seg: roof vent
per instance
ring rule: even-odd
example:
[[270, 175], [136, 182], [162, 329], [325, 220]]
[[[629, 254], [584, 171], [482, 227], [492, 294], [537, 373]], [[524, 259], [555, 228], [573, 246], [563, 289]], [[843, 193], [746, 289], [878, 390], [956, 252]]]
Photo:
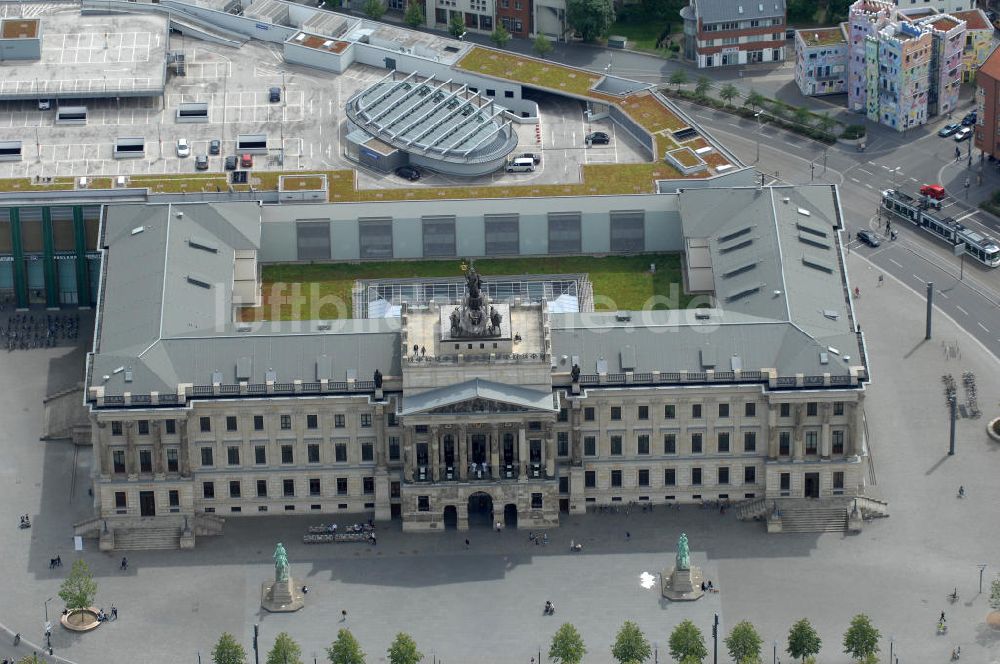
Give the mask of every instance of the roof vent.
[[178, 211], [176, 215], [177, 218], [182, 218], [184, 215], [183, 211]]
[[305, 37], [306, 37], [305, 33], [300, 33], [295, 37], [295, 41], [300, 42], [304, 41]]
[[222, 384], [223, 380], [223, 376], [221, 371], [213, 370], [211, 379], [213, 385], [218, 384]]
[[627, 322], [631, 321], [631, 313], [623, 311], [618, 311], [615, 316], [616, 321], [621, 322]]
[[695, 316], [696, 320], [710, 320], [710, 312], [704, 308], [700, 308], [695, 310]]
[[744, 13], [743, 6], [741, 5], [739, 6], [738, 7], [738, 12], [739, 14], [743, 14]]
[[831, 346], [827, 348], [828, 352], [834, 355], [840, 355], [840, 351], [836, 348]]
[[265, 381], [272, 383], [277, 381], [277, 373], [272, 369], [270, 368], [265, 371]]
[[317, 325], [317, 329], [321, 330], [325, 330], [327, 331], [332, 329], [332, 325], [330, 321], [320, 321]]
[[783, 197], [782, 200], [782, 202], [786, 204], [790, 202], [790, 198], [788, 197]]
[[193, 285], [206, 289], [211, 289], [211, 284], [204, 278], [189, 274], [186, 278], [187, 282]]
[[145, 228], [144, 226], [139, 226], [132, 229], [130, 234], [133, 236], [137, 235], [143, 232], [144, 232]]
[[772, 296], [776, 298], [776, 297], [780, 297], [782, 295], [782, 291], [779, 289], [777, 289], [772, 292]]
[[823, 311], [823, 315], [827, 318], [831, 320], [839, 320], [839, 312], [832, 310], [827, 309]]
[[800, 207], [800, 208], [797, 209], [797, 211], [800, 215], [807, 216], [811, 216], [811, 213], [806, 209]]
[[598, 358], [596, 365], [596, 369], [598, 374], [606, 374], [608, 370], [607, 360], [602, 356]]
[[124, 375], [124, 380], [127, 384], [133, 382], [134, 375], [131, 366], [125, 370]]
[[760, 3], [759, 6], [759, 11], [762, 12], [764, 11], [764, 7], [763, 3]]
[[212, 253], [218, 253], [219, 250], [217, 246], [205, 240], [195, 237], [190, 237], [188, 240], [188, 244], [193, 248], [200, 249]]
[[116, 375], [124, 371], [125, 367], [124, 366], [120, 366], [116, 368], [115, 368], [112, 373]]
[[823, 365], [827, 365], [829, 362], [829, 357], [828, 353], [824, 352], [820, 352], [819, 354], [820, 364]]
[[252, 331], [252, 326], [247, 323], [239, 323], [236, 327], [237, 332], [244, 333]]

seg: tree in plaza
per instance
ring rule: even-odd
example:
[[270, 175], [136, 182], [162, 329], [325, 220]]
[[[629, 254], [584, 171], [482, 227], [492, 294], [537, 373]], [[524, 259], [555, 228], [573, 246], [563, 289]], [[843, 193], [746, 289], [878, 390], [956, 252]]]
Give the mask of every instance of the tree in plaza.
[[235, 639], [231, 634], [224, 632], [217, 643], [212, 653], [212, 658], [213, 664], [245, 664], [246, 658], [246, 654], [244, 648]]
[[580, 33], [584, 41], [592, 41], [607, 34], [608, 30], [615, 19], [615, 13], [612, 0], [567, 0], [566, 15], [567, 21], [576, 31]]
[[502, 24], [497, 26], [490, 35], [490, 39], [497, 47], [502, 49], [511, 39], [511, 35]]
[[724, 641], [732, 660], [740, 664], [759, 663], [763, 641], [753, 625], [748, 621], [740, 621], [731, 631]]
[[46, 660], [38, 658], [37, 652], [32, 654], [24, 656], [18, 660], [17, 664], [46, 664]]
[[688, 82], [688, 77], [686, 71], [683, 69], [677, 69], [672, 72], [668, 80], [670, 84], [675, 85], [677, 90], [679, 91], [680, 86]]
[[384, 14], [386, 9], [383, 0], [366, 0], [366, 1], [363, 7], [363, 12], [370, 18], [374, 20], [379, 20]]
[[86, 563], [78, 559], [73, 564], [70, 572], [62, 584], [58, 593], [59, 597], [64, 601], [67, 609], [71, 610], [89, 607], [93, 604], [97, 591], [97, 587]]
[[669, 638], [670, 655], [676, 660], [683, 662], [690, 661], [700, 663], [708, 654], [701, 630], [691, 620], [685, 620], [674, 628]]
[[416, 644], [412, 637], [403, 632], [397, 634], [394, 640], [387, 651], [388, 657], [390, 664], [416, 664], [423, 659], [423, 654], [417, 650]]
[[645, 662], [652, 654], [651, 648], [643, 633], [636, 624], [630, 621], [626, 621], [617, 634], [615, 642], [612, 647], [612, 656], [621, 664], [629, 664]]
[[458, 38], [465, 34], [466, 30], [464, 22], [462, 17], [461, 12], [454, 12], [451, 16], [448, 26], [448, 31], [451, 36], [457, 39]]
[[557, 631], [553, 637], [547, 657], [558, 664], [578, 664], [586, 653], [586, 649], [581, 636], [572, 624], [564, 623]]
[[532, 48], [539, 57], [543, 58], [554, 49], [553, 48], [551, 41], [542, 34], [540, 32], [534, 40]]
[[285, 632], [280, 632], [276, 637], [274, 645], [268, 654], [266, 660], [266, 664], [303, 664], [301, 658], [301, 647]]
[[880, 632], [872, 623], [869, 617], [864, 614], [858, 614], [852, 618], [850, 625], [843, 638], [844, 652], [859, 661], [867, 661], [874, 658], [879, 650], [878, 642], [880, 638]]
[[811, 624], [808, 619], [804, 618], [795, 623], [790, 630], [788, 637], [788, 643], [786, 651], [789, 655], [804, 662], [807, 657], [815, 656], [820, 651], [822, 642], [820, 638]]
[[358, 642], [349, 630], [342, 628], [338, 631], [337, 638], [327, 649], [328, 658], [331, 664], [365, 664], [365, 656]]
[[817, 126], [823, 131], [828, 133], [831, 132], [837, 122], [827, 113], [819, 113], [817, 120]]
[[705, 76], [699, 76], [696, 82], [694, 92], [699, 97], [705, 97], [710, 89], [711, 85], [710, 79]]
[[762, 108], [765, 100], [764, 96], [752, 89], [751, 90], [746, 97], [744, 105], [750, 107], [752, 111], [756, 111], [758, 108]]
[[410, 0], [405, 10], [403, 19], [406, 24], [411, 27], [417, 27], [422, 26], [425, 22], [425, 18], [424, 11], [420, 3], [416, 0]]
[[998, 574], [991, 583], [990, 606], [996, 610], [1000, 610], [1000, 574]]
[[795, 107], [793, 111], [793, 116], [796, 122], [804, 126], [810, 125], [811, 113], [806, 107]]
[[737, 88], [733, 85], [728, 83], [722, 87], [719, 94], [721, 98], [725, 101], [727, 105], [739, 94]]

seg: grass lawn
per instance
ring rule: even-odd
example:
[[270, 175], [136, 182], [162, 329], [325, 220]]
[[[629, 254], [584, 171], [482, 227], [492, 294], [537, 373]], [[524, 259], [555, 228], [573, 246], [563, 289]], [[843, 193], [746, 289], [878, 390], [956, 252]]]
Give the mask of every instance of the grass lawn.
[[[666, 49], [656, 49], [656, 42], [665, 27], [665, 23], [657, 21], [644, 22], [628, 19], [615, 22], [610, 28], [608, 35], [623, 36], [629, 40], [626, 48], [652, 52], [662, 55], [666, 54]], [[679, 29], [683, 28], [678, 16], [677, 24]]]
[[[351, 316], [351, 291], [356, 279], [428, 277], [460, 277], [461, 259], [433, 261], [404, 261], [316, 264], [280, 264], [264, 266], [262, 274], [264, 301], [263, 309], [243, 310], [243, 320], [264, 319], [295, 320], [346, 318]], [[670, 302], [672, 288], [677, 291], [676, 307], [685, 307], [691, 299], [681, 292], [680, 256], [676, 254], [647, 254], [638, 256], [598, 258], [583, 256], [496, 259], [477, 259], [474, 264], [487, 278], [507, 275], [587, 273], [593, 285], [596, 310], [639, 310], [644, 308], [665, 309], [670, 307], [662, 301], [651, 307], [646, 303], [655, 296]], [[288, 296], [293, 294], [292, 284], [299, 284], [301, 306], [296, 316]], [[322, 302], [310, 303], [310, 295], [314, 290]], [[287, 284], [281, 291], [272, 292], [272, 284]], [[649, 274], [649, 263], [656, 263], [656, 274]], [[272, 298], [283, 298], [283, 302], [272, 302]]]

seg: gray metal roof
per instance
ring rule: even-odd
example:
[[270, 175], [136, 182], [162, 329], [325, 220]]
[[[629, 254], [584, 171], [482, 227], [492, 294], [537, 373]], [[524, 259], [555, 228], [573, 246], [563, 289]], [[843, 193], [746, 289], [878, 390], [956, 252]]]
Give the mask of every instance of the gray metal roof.
[[782, 17], [786, 15], [786, 0], [690, 0], [695, 8], [696, 15], [705, 23], [711, 23], [735, 21], [764, 18]]
[[402, 401], [401, 414], [406, 415], [416, 413], [475, 399], [485, 399], [510, 404], [517, 407], [552, 412], [557, 410], [552, 392], [534, 390], [512, 385], [494, 382], [477, 378], [460, 384], [433, 389], [411, 396], [405, 396]]

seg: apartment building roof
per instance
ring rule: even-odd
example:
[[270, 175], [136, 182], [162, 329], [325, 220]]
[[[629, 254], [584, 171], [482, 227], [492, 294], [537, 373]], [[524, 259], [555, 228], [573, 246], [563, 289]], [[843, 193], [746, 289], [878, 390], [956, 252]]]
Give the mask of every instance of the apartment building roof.
[[921, 25], [929, 27], [934, 30], [946, 33], [951, 31], [958, 27], [962, 26], [962, 21], [958, 20], [947, 14], [941, 14], [921, 21]]
[[992, 52], [978, 70], [978, 73], [984, 74], [995, 81], [1000, 81], [1000, 47]]
[[782, 17], [786, 15], [786, 0], [690, 0], [695, 8], [695, 13], [705, 23], [711, 23], [761, 18]]
[[988, 18], [980, 8], [954, 12], [950, 12], [950, 15], [960, 20], [965, 21], [967, 30], [988, 30], [992, 32], [994, 28], [990, 23]]
[[842, 27], [836, 27], [809, 29], [797, 30], [795, 34], [800, 35], [806, 46], [812, 47], [847, 43], [847, 39]]

